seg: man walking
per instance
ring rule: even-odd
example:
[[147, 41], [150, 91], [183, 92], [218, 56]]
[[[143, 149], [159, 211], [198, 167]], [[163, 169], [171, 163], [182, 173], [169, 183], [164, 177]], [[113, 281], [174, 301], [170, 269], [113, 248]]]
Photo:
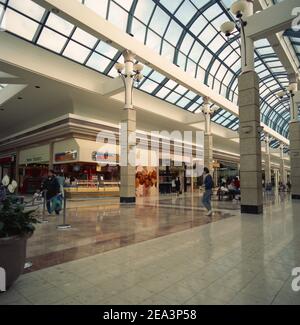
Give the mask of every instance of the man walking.
[[209, 212], [205, 215], [207, 216], [211, 216], [212, 214], [211, 202], [211, 198], [213, 186], [213, 180], [208, 168], [206, 167], [204, 167], [204, 171], [203, 175], [204, 181], [204, 186], [205, 190], [203, 195], [202, 202], [204, 206], [208, 211]]
[[60, 185], [57, 179], [53, 170], [49, 170], [48, 177], [45, 181], [42, 186], [42, 189], [47, 191], [46, 192], [47, 208], [49, 214], [51, 215], [54, 210], [58, 216], [61, 209], [60, 199], [58, 197], [60, 193]]

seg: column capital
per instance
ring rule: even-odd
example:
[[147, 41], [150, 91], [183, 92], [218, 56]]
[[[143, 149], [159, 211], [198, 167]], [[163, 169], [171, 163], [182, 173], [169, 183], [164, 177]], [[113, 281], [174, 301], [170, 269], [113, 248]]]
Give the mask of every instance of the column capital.
[[270, 135], [269, 134], [265, 134], [265, 139], [264, 140], [266, 144], [269, 144], [270, 142]]
[[211, 104], [210, 99], [208, 97], [204, 97], [203, 100], [203, 104], [202, 113], [205, 115], [212, 115], [214, 113], [214, 109], [210, 106]]
[[124, 62], [127, 63], [125, 62], [130, 62], [134, 63], [134, 60], [136, 56], [134, 53], [129, 50], [124, 50], [122, 53], [122, 54], [124, 58]]

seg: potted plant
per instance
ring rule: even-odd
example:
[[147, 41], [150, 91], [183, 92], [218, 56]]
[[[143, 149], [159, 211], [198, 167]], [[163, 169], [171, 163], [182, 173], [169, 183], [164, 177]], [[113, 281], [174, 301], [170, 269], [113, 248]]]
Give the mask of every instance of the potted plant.
[[5, 176], [2, 181], [2, 186], [0, 183], [0, 267], [5, 270], [6, 288], [7, 290], [13, 283], [23, 272], [25, 261], [27, 240], [33, 233], [35, 229], [34, 224], [38, 223], [38, 220], [34, 217], [35, 210], [26, 211], [25, 206], [14, 193], [17, 187], [17, 183], [14, 181], [10, 182], [9, 176]]

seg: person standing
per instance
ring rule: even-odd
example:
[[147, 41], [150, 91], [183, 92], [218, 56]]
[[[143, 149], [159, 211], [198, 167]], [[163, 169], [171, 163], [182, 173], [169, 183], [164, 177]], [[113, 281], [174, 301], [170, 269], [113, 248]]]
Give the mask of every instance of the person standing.
[[205, 190], [203, 195], [202, 202], [204, 206], [208, 211], [209, 212], [205, 215], [207, 216], [211, 216], [212, 215], [211, 198], [213, 186], [213, 180], [208, 168], [206, 167], [204, 167], [204, 171], [203, 175], [204, 181], [204, 186]]
[[42, 190], [46, 191], [47, 209], [49, 214], [51, 215], [54, 210], [58, 216], [61, 209], [61, 206], [57, 204], [59, 200], [58, 201], [58, 197], [60, 193], [60, 185], [57, 179], [53, 170], [49, 170], [48, 174], [48, 178], [46, 179], [42, 185]]

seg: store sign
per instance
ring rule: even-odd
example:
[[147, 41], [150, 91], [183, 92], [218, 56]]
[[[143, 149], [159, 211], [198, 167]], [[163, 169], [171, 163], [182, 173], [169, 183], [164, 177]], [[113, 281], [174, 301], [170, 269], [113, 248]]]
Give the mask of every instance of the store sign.
[[20, 151], [20, 159], [19, 163], [20, 165], [25, 164], [37, 164], [48, 163], [49, 161], [49, 145], [45, 145], [45, 146], [36, 147]]
[[27, 164], [38, 163], [44, 162], [44, 160], [42, 156], [37, 157], [27, 158], [26, 161]]
[[78, 154], [78, 152], [74, 150], [75, 151], [69, 151], [60, 153], [56, 153], [55, 156], [55, 162], [72, 161], [77, 160]]
[[108, 151], [104, 152], [94, 151], [92, 154], [92, 160], [99, 163], [116, 163], [117, 159], [117, 158], [116, 154], [107, 152]]

